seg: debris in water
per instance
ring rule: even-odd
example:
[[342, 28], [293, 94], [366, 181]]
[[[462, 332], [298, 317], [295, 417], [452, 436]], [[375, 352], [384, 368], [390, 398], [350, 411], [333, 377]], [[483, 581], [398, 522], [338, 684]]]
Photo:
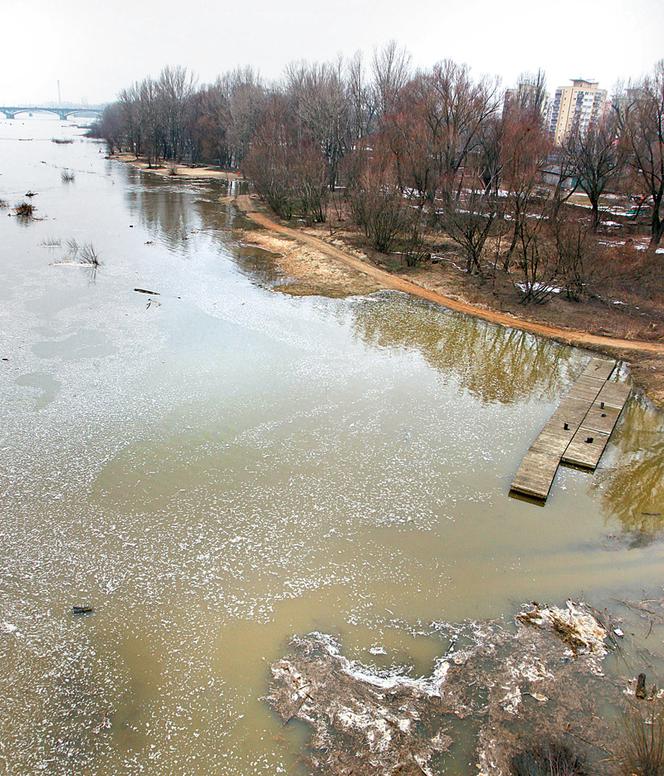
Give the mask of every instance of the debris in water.
[[161, 292], [158, 292], [141, 288], [134, 288], [133, 290], [136, 292], [149, 295], [159, 296]]
[[607, 633], [594, 616], [581, 604], [577, 604], [568, 600], [565, 609], [553, 606], [549, 607], [541, 607], [535, 602], [530, 610], [517, 614], [517, 620], [525, 624], [553, 629], [575, 654], [588, 654], [603, 657], [607, 651], [605, 643]]
[[92, 613], [94, 610], [94, 608], [90, 606], [78, 606], [74, 605], [72, 609], [74, 615], [83, 615]]
[[531, 724], [543, 741], [554, 741], [563, 730], [580, 737], [594, 757], [611, 738], [614, 729], [594, 711], [599, 701], [620, 705], [625, 703], [620, 686], [604, 677], [599, 666], [606, 653], [609, 636], [587, 605], [568, 601], [566, 607], [534, 605], [515, 617], [516, 631], [501, 621], [434, 624], [437, 632], [449, 638], [449, 648], [437, 661], [431, 676], [415, 678], [403, 673], [403, 669], [379, 670], [351, 660], [342, 654], [339, 643], [329, 635], [317, 633], [292, 638], [290, 654], [272, 665], [270, 691], [266, 700], [286, 724], [294, 718], [305, 722], [313, 729], [307, 762], [311, 772], [333, 776], [352, 772], [378, 776], [437, 773], [437, 762], [452, 744], [457, 720], [470, 718], [479, 725], [475, 765], [479, 774], [511, 774], [514, 756], [529, 750], [526, 730]]

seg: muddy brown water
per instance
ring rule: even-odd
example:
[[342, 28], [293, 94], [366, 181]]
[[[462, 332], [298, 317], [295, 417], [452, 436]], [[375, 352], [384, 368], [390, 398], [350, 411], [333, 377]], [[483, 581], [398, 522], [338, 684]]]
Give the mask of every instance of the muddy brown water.
[[[270, 663], [287, 652], [290, 635], [316, 630], [340, 636], [346, 654], [370, 665], [426, 675], [444, 647], [431, 624], [439, 621], [511, 616], [522, 601], [582, 597], [599, 607], [658, 590], [662, 580], [661, 514], [664, 510], [664, 419], [643, 401], [632, 399], [595, 476], [562, 468], [545, 509], [506, 496], [523, 453], [590, 354], [387, 293], [352, 299], [294, 298], [273, 290], [283, 281], [270, 254], [241, 245], [233, 207], [217, 203], [224, 190], [219, 182], [164, 179], [104, 158], [104, 147], [57, 120], [0, 121], [0, 198], [13, 205], [32, 189], [39, 219], [26, 224], [0, 210], [0, 412], [0, 761], [7, 773], [299, 774], [307, 730], [283, 725], [264, 703]], [[93, 243], [103, 262], [99, 271], [61, 265], [70, 238]], [[659, 666], [662, 634], [647, 634], [637, 619], [627, 653], [648, 647]], [[444, 772], [467, 773], [467, 760], [452, 751]], [[93, 605], [93, 615], [73, 617], [73, 605]], [[62, 167], [76, 171], [73, 184], [60, 181]], [[51, 137], [73, 137], [72, 144], [52, 144]], [[160, 292], [158, 297], [135, 293], [136, 287]]]

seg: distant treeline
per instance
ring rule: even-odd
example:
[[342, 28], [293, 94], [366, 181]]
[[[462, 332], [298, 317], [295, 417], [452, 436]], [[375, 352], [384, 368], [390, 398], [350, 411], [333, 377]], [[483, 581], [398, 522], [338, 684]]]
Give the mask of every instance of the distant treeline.
[[[415, 263], [423, 256], [424, 235], [440, 229], [462, 248], [469, 272], [481, 272], [486, 240], [506, 236], [501, 262], [507, 270], [515, 260], [537, 265], [559, 262], [561, 253], [584, 250], [578, 241], [587, 237], [580, 225], [568, 229], [565, 204], [573, 190], [582, 189], [590, 200], [592, 216], [582, 228], [591, 233], [600, 225], [600, 199], [608, 190], [632, 195], [641, 214], [648, 216], [652, 246], [658, 245], [664, 232], [661, 203], [664, 193], [664, 60], [646, 77], [615, 94], [601, 119], [584, 133], [573, 128], [563, 145], [555, 147], [546, 129], [546, 86], [543, 72], [521, 78], [517, 86], [505, 93], [496, 79], [474, 77], [466, 66], [447, 60], [425, 70], [412, 69], [409, 55], [392, 42], [365, 61], [360, 55], [330, 63], [296, 63], [288, 66], [281, 81], [267, 84], [250, 67], [227, 73], [209, 85], [199, 86], [185, 68], [166, 67], [156, 79], [147, 78], [126, 89], [105, 111], [97, 129], [114, 151], [129, 151], [155, 164], [165, 160], [211, 163], [242, 171], [271, 206], [282, 218], [301, 217], [310, 223], [325, 221], [331, 200], [361, 227], [376, 250], [389, 251], [397, 246]], [[537, 268], [527, 282], [537, 289]]]

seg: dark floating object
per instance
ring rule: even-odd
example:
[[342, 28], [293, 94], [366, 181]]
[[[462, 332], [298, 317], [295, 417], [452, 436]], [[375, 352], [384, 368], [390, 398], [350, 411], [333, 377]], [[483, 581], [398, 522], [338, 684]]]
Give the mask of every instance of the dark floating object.
[[73, 606], [72, 609], [74, 615], [82, 615], [89, 614], [94, 612], [94, 608], [90, 606]]
[[136, 292], [145, 294], [149, 295], [153, 295], [157, 296], [161, 294], [158, 292], [141, 288], [134, 288], [133, 290]]

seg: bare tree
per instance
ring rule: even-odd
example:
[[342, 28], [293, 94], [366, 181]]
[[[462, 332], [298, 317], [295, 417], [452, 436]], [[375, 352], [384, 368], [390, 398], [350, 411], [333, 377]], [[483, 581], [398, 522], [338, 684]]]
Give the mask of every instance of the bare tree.
[[466, 271], [470, 274], [482, 275], [482, 259], [486, 243], [495, 226], [497, 213], [497, 201], [496, 197], [483, 191], [472, 191], [462, 200], [450, 200], [439, 215], [439, 223], [452, 240], [460, 246], [466, 259]]
[[373, 61], [372, 60], [375, 97], [380, 115], [385, 116], [392, 112], [401, 90], [410, 78], [411, 67], [410, 62], [410, 56], [406, 50], [398, 46], [397, 42], [392, 40], [381, 49], [374, 50]]
[[366, 136], [373, 130], [378, 106], [375, 93], [368, 78], [361, 53], [357, 52], [351, 59], [347, 66], [347, 81], [346, 86], [349, 109], [350, 138], [351, 146], [358, 140]]
[[334, 64], [312, 64], [302, 63], [288, 66], [286, 73], [286, 89], [293, 102], [293, 108], [301, 122], [303, 129], [319, 146], [327, 161], [329, 188], [333, 191], [336, 186], [340, 162], [349, 145], [350, 135], [350, 121], [346, 90], [343, 78], [343, 64], [341, 59]]
[[596, 125], [589, 127], [586, 133], [578, 131], [571, 134], [564, 147], [564, 151], [569, 159], [572, 173], [590, 201], [592, 210], [592, 227], [595, 232], [600, 224], [600, 215], [599, 208], [600, 198], [612, 181], [616, 180], [621, 171], [623, 160], [618, 138], [618, 129], [613, 115], [609, 115]]
[[645, 195], [651, 199], [652, 208], [651, 221], [651, 248], [658, 246], [664, 233], [664, 219], [662, 215], [662, 202], [664, 198], [664, 60], [660, 60], [655, 67], [654, 73], [628, 88], [624, 94], [618, 95], [614, 104], [618, 117], [623, 142], [627, 152], [628, 161], [640, 178]]
[[195, 91], [195, 79], [186, 68], [166, 66], [161, 72], [156, 84], [156, 89], [161, 115], [161, 121], [164, 158], [172, 159], [178, 161], [182, 159], [187, 148], [188, 137], [186, 132], [189, 102]]
[[551, 142], [544, 131], [539, 113], [531, 107], [521, 108], [515, 106], [503, 116], [502, 143], [502, 164], [501, 171], [511, 208], [507, 214], [512, 222], [512, 237], [510, 246], [504, 259], [503, 269], [507, 272], [513, 254], [521, 240], [522, 254], [526, 243], [531, 244], [522, 233], [528, 218], [544, 218], [544, 202], [538, 201], [537, 191], [541, 184], [542, 175], [546, 167], [551, 149]]
[[288, 219], [299, 213], [308, 223], [325, 220], [326, 190], [326, 169], [325, 160], [317, 144], [308, 136], [301, 134], [288, 99], [282, 95], [275, 95], [271, 100], [257, 129], [244, 165], [259, 192], [278, 215]]
[[413, 239], [413, 234], [417, 235], [418, 215], [404, 198], [397, 184], [393, 158], [388, 145], [378, 136], [370, 149], [366, 148], [359, 149], [354, 153], [355, 161], [354, 169], [349, 188], [349, 199], [355, 221], [364, 231], [371, 244], [376, 250], [386, 253], [391, 252], [399, 239]]

